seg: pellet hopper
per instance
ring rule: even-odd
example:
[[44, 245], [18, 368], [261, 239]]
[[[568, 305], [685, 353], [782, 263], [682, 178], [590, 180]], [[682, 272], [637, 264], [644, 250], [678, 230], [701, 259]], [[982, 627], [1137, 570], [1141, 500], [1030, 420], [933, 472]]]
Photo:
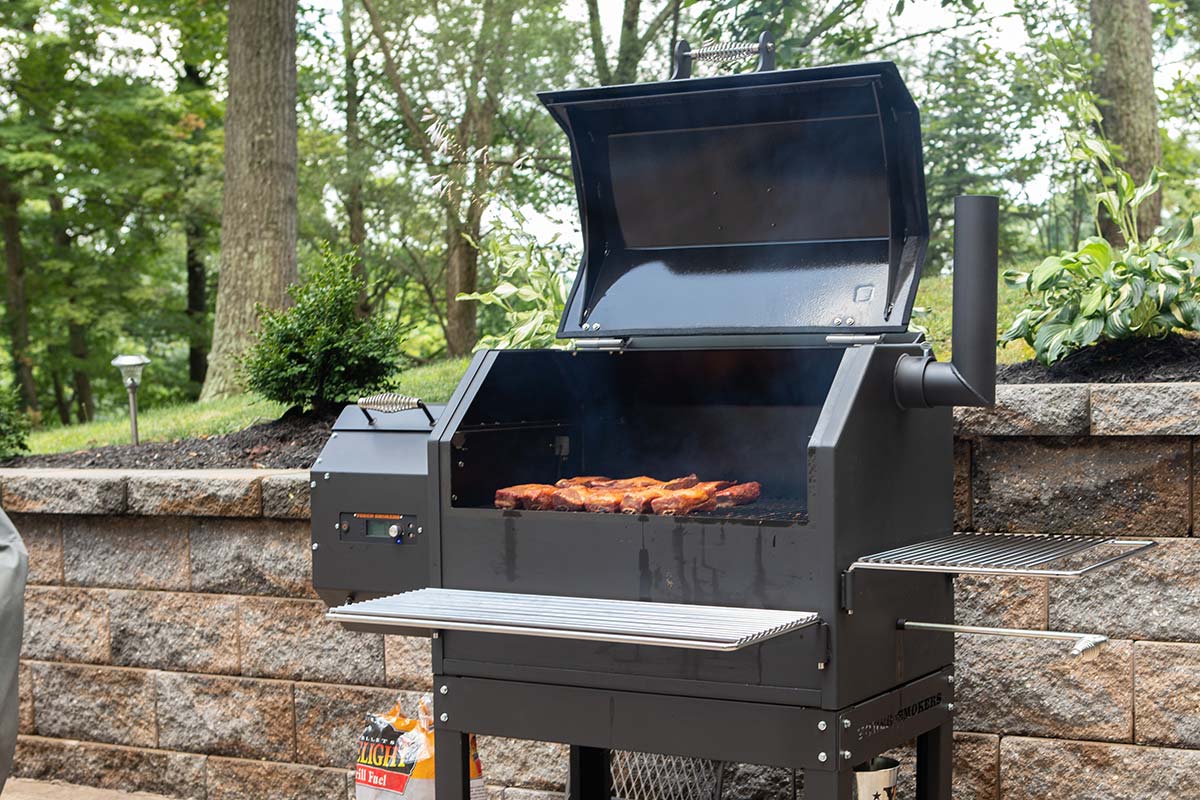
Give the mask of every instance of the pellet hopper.
[[[998, 203], [994, 197], [959, 197], [954, 208], [954, 361], [939, 361], [909, 322], [929, 236], [918, 110], [892, 62], [775, 71], [770, 37], [763, 38], [756, 72], [690, 79], [690, 62], [722, 51], [680, 48], [672, 81], [546, 92], [540, 97], [570, 142], [584, 253], [559, 330], [573, 350], [480, 351], [444, 407], [387, 394], [345, 409], [312, 473], [313, 577], [331, 619], [352, 629], [432, 637], [439, 800], [466, 798], [468, 733], [569, 743], [572, 797], [608, 800], [610, 750], [643, 751], [803, 769], [807, 799], [851, 798], [855, 767], [915, 737], [919, 799], [950, 800], [955, 631], [1064, 637], [1084, 657], [1104, 642], [1102, 636], [954, 627], [954, 574], [1077, 576], [1140, 551], [1150, 543], [1087, 537], [953, 534], [952, 406], [994, 402]], [[685, 514], [567, 512], [495, 507], [497, 488], [584, 476], [678, 476], [692, 473], [758, 483], [762, 496], [752, 503]]]

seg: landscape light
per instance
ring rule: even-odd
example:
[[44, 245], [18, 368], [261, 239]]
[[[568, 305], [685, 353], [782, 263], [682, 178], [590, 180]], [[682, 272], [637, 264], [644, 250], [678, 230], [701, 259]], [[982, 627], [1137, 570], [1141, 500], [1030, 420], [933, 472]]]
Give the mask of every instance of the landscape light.
[[128, 394], [132, 444], [136, 445], [139, 443], [137, 422], [137, 393], [144, 367], [150, 363], [150, 359], [143, 355], [119, 355], [112, 360], [111, 364], [119, 369]]

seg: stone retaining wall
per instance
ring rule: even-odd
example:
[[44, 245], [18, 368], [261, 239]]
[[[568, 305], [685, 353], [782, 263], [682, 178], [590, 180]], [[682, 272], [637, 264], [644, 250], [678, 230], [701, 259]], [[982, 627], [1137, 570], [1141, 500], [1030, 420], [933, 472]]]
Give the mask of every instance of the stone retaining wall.
[[[388, 708], [398, 694], [411, 706], [429, 683], [427, 641], [345, 632], [322, 620], [323, 606], [311, 589], [306, 475], [300, 472], [0, 470], [0, 500], [22, 530], [32, 558], [22, 676], [18, 775], [212, 800], [313, 800], [354, 796], [348, 766], [365, 711]], [[1073, 663], [1062, 644], [986, 638], [959, 639], [955, 796], [960, 800], [1200, 797], [1200, 540], [1195, 539], [1196, 443], [1200, 436], [1200, 385], [1001, 387], [999, 408], [957, 415], [957, 526], [964, 530], [1064, 532], [1154, 537], [1161, 545], [1146, 556], [1076, 581], [962, 578], [958, 582], [959, 622], [1105, 632], [1115, 639], [1094, 662]], [[494, 800], [547, 800], [565, 779], [565, 755], [557, 746], [487, 739], [480, 744]], [[782, 771], [738, 767], [727, 784], [727, 798], [782, 796], [787, 777]]]

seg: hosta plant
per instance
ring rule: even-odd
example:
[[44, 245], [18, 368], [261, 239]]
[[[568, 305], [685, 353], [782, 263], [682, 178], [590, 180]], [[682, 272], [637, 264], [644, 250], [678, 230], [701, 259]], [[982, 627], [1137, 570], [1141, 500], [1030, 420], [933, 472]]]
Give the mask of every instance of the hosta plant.
[[[1200, 269], [1193, 249], [1200, 217], [1188, 220], [1177, 234], [1169, 237], [1162, 228], [1144, 241], [1139, 238], [1136, 222], [1137, 208], [1160, 188], [1162, 174], [1155, 168], [1145, 183], [1137, 186], [1129, 174], [1116, 165], [1108, 146], [1101, 138], [1090, 135], [1071, 135], [1068, 140], [1075, 158], [1090, 162], [1103, 181], [1103, 189], [1096, 196], [1097, 204], [1120, 229], [1125, 244], [1116, 247], [1099, 236], [1086, 239], [1078, 250], [1047, 258], [1031, 272], [1006, 271], [1006, 282], [1029, 291], [1031, 299], [1000, 338], [1003, 343], [1023, 339], [1032, 347], [1039, 362], [1049, 365], [1079, 349], [1103, 341], [1162, 335], [1175, 330], [1200, 331]], [[1095, 110], [1084, 107], [1088, 116]]]
[[[563, 270], [559, 266], [562, 251], [552, 242], [540, 245], [535, 238], [519, 228], [498, 228], [479, 245], [482, 254], [495, 265], [498, 281], [490, 291], [458, 294], [457, 300], [474, 300], [484, 305], [498, 307], [504, 315], [503, 333], [481, 336], [477, 349], [530, 349], [556, 346], [556, 332], [566, 303], [566, 288]], [[524, 224], [524, 219], [514, 212], [518, 224]]]

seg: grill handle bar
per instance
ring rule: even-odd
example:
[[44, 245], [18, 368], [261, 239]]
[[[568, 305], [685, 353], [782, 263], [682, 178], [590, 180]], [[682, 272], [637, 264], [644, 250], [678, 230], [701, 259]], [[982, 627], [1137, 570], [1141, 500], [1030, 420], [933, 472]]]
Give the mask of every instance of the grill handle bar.
[[951, 362], [937, 362], [929, 349], [922, 355], [902, 355], [896, 363], [894, 382], [897, 402], [903, 408], [923, 408], [941, 406], [993, 406], [995, 399], [999, 197], [965, 194], [955, 198], [952, 351]]
[[776, 66], [776, 47], [774, 38], [769, 31], [764, 31], [760, 36], [758, 42], [753, 44], [731, 43], [717, 43], [692, 49], [687, 41], [682, 39], [677, 42], [674, 52], [672, 80], [690, 78], [694, 61], [710, 61], [723, 63], [741, 60], [757, 55], [758, 61], [755, 71], [760, 72], [774, 70]]
[[1027, 629], [1002, 628], [920, 622], [903, 619], [897, 621], [898, 630], [919, 630], [970, 635], [1001, 636], [1024, 638], [1061, 640], [1075, 642], [1070, 656], [1086, 661], [1092, 660], [1109, 640], [1104, 635]]
[[391, 392], [385, 392], [377, 394], [359, 398], [356, 404], [371, 425], [375, 425], [375, 420], [369, 412], [386, 413], [391, 413], [419, 408], [423, 411], [432, 427], [437, 422], [426, 404], [418, 398]]

